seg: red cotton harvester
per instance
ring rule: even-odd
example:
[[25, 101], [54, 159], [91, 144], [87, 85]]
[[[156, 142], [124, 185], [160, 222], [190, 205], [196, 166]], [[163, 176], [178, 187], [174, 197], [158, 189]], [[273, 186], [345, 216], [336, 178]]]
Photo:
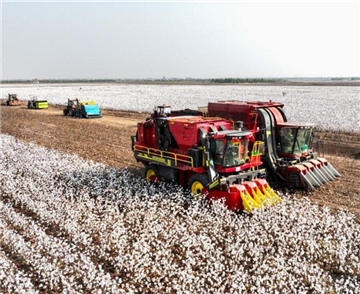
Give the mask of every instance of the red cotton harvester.
[[244, 127], [247, 131], [252, 132], [256, 140], [262, 140], [265, 144], [265, 150], [263, 158], [268, 174], [273, 175], [281, 183], [293, 188], [306, 188], [312, 190], [340, 176], [333, 166], [324, 158], [318, 158], [311, 148], [312, 136], [314, 125], [306, 124], [297, 124], [288, 122], [281, 103], [256, 101], [252, 102], [232, 101], [218, 101], [220, 102], [208, 103], [208, 116], [218, 116], [233, 120], [240, 120], [244, 122]]
[[[265, 179], [266, 171], [258, 167], [262, 165], [261, 159], [262, 141], [254, 141], [253, 133], [242, 129], [241, 121], [236, 123], [226, 119], [187, 115], [171, 116], [164, 111], [165, 105], [155, 110], [151, 117], [144, 122], [138, 123], [136, 136], [132, 136], [132, 150], [137, 161], [145, 165], [145, 177], [150, 181], [165, 181], [179, 184], [189, 189], [194, 196], [202, 196], [206, 199], [223, 199], [227, 207], [232, 210], [244, 210], [251, 213], [253, 209], [259, 209], [267, 205], [272, 205], [276, 202], [281, 200], [271, 188]], [[248, 151], [249, 142], [252, 142], [252, 152]]]

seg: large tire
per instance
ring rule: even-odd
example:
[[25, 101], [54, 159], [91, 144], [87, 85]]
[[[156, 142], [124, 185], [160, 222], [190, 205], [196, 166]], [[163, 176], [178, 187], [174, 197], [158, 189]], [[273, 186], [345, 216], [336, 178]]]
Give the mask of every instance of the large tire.
[[63, 115], [66, 116], [68, 115], [68, 109], [64, 109], [63, 111]]
[[152, 164], [151, 164], [147, 166], [146, 166], [144, 175], [145, 179], [149, 182], [155, 182], [157, 179], [157, 166]]
[[190, 179], [188, 183], [188, 188], [192, 193], [195, 197], [202, 197], [202, 189], [207, 187], [209, 183], [209, 179], [207, 174], [194, 174]]

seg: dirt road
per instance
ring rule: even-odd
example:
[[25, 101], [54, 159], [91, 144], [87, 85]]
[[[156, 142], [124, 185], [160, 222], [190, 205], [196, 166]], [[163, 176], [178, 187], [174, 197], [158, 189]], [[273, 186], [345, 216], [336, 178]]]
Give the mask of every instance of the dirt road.
[[[51, 106], [46, 110], [27, 110], [25, 106], [15, 107], [1, 106], [1, 132], [9, 134], [27, 142], [33, 142], [44, 147], [56, 149], [71, 153], [75, 153], [86, 159], [104, 163], [117, 168], [127, 167], [136, 174], [142, 174], [142, 166], [135, 162], [132, 152], [130, 136], [135, 134], [137, 122], [143, 121], [150, 115], [146, 114], [109, 110], [103, 110], [103, 118], [90, 120], [72, 118], [62, 116], [63, 106]], [[342, 208], [356, 213], [360, 219], [360, 134], [329, 133], [323, 132], [317, 135], [323, 139], [325, 156], [338, 170], [342, 174], [341, 178], [328, 184], [312, 193], [310, 197], [314, 202], [334, 208]], [[301, 191], [296, 193], [301, 197]]]

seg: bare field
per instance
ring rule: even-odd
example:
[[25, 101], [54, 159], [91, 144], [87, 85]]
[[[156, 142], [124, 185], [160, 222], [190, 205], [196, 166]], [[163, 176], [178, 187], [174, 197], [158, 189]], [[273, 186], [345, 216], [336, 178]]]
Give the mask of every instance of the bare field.
[[[149, 114], [136, 113], [113, 110], [103, 110], [104, 117], [100, 119], [88, 120], [66, 117], [62, 115], [63, 106], [52, 106], [47, 110], [28, 110], [23, 106], [11, 108], [3, 106], [1, 110], [1, 132], [11, 135], [26, 142], [32, 142], [45, 147], [78, 154], [82, 158], [106, 164], [111, 167], [120, 168], [128, 167], [133, 172], [138, 175], [142, 173], [142, 166], [135, 161], [131, 148], [130, 136], [134, 135], [136, 130], [136, 123], [144, 120]], [[325, 132], [319, 132], [317, 136], [323, 140], [325, 156], [343, 176], [341, 178], [322, 187], [311, 194], [310, 199], [315, 203], [328, 206], [332, 208], [342, 208], [355, 213], [360, 220], [360, 162], [359, 158], [360, 146], [360, 134]], [[302, 192], [296, 192], [300, 197]]]
[[103, 110], [104, 117], [100, 119], [86, 120], [64, 117], [62, 113], [63, 106], [52, 106], [46, 110], [37, 110], [29, 111], [23, 106], [16, 108], [10, 108], [5, 106], [1, 108], [1, 132], [9, 134], [27, 142], [33, 142], [41, 146], [60, 150], [65, 152], [76, 153], [83, 158], [107, 164], [112, 167], [121, 168], [127, 167], [132, 168], [141, 167], [133, 159], [130, 136], [134, 135], [137, 121], [145, 120], [146, 115], [137, 114], [119, 111]]

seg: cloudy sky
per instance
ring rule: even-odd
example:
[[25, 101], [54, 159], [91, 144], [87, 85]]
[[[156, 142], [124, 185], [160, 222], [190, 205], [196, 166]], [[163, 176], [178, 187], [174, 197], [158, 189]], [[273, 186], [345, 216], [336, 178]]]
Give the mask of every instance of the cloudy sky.
[[53, 78], [134, 78], [189, 77], [200, 78], [223, 77], [281, 77], [360, 76], [360, 53], [359, 2], [301, 2], [189, 3], [119, 3], [72, 2], [46, 3], [42, 2], [24, 3], [3, 2], [1, 8], [2, 58], [1, 67], [2, 79]]

